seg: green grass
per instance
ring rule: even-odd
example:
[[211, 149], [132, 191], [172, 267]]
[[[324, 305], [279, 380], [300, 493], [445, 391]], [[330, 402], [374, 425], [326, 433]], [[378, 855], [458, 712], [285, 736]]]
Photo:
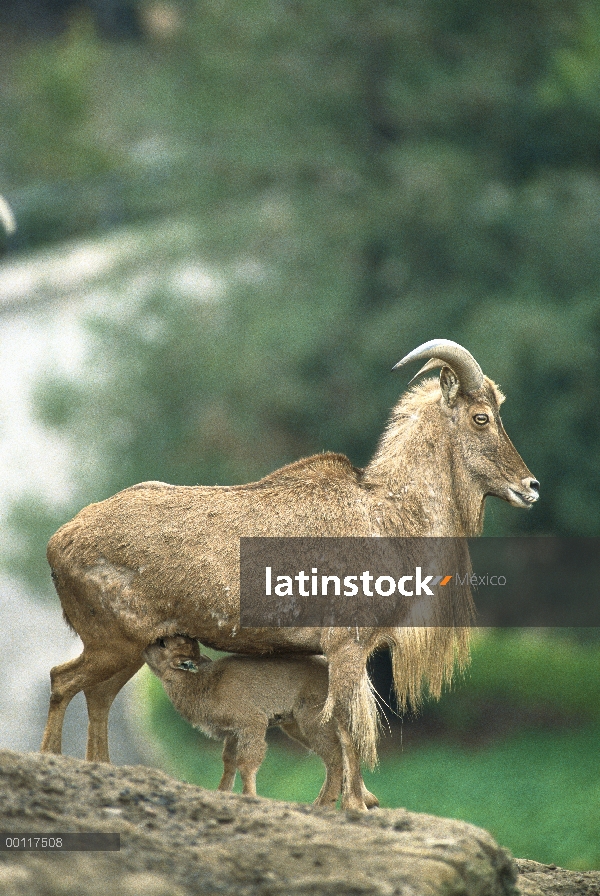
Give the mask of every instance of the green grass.
[[462, 819], [485, 828], [516, 856], [576, 869], [600, 868], [600, 728], [594, 727], [567, 733], [530, 733], [511, 737], [482, 749], [470, 750], [448, 745], [420, 745], [399, 754], [385, 756], [375, 774], [364, 773], [367, 786], [377, 794], [382, 806], [395, 807], [403, 806], [410, 810]]

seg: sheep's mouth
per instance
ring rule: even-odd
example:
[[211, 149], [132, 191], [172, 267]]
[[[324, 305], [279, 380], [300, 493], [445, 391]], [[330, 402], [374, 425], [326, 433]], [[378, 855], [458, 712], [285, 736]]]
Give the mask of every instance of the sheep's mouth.
[[530, 508], [539, 498], [539, 493], [534, 490], [529, 490], [525, 492], [509, 487], [507, 487], [505, 499], [513, 506], [523, 508]]

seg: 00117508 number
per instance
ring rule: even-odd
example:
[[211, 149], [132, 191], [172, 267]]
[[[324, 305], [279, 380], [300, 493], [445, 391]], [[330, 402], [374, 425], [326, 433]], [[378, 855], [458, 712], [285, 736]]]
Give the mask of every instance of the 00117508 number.
[[5, 849], [12, 849], [30, 850], [40, 849], [61, 849], [63, 845], [63, 841], [61, 837], [52, 837], [29, 836], [25, 837], [3, 837]]

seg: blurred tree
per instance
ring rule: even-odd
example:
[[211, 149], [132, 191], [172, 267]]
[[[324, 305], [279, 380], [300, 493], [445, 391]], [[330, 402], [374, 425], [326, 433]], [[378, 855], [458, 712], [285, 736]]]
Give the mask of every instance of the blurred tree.
[[[82, 482], [79, 505], [143, 478], [212, 482], [246, 481], [302, 454], [325, 448], [344, 451], [358, 465], [366, 461], [405, 379], [386, 372], [401, 354], [434, 335], [463, 341], [507, 391], [506, 427], [542, 485], [542, 501], [531, 514], [490, 507], [489, 533], [597, 534], [599, 418], [592, 411], [599, 369], [600, 177], [596, 121], [600, 57], [593, 48], [598, 19], [588, 0], [477, 3], [473, 0], [341, 0], [162, 1], [165, 29], [149, 28], [147, 43], [124, 46], [104, 43], [86, 26], [76, 25], [54, 43], [10, 46], [0, 62], [0, 103], [12, 127], [0, 136], [0, 173], [21, 224], [21, 246], [176, 217], [195, 223], [198, 240], [192, 252], [220, 275], [225, 291], [210, 307], [177, 299], [157, 286], [128, 321], [91, 321], [95, 349], [88, 378], [78, 389], [53, 381], [41, 388], [38, 401], [47, 425], [63, 427], [95, 460]], [[142, 4], [142, 21], [157, 21], [156, 3]]]

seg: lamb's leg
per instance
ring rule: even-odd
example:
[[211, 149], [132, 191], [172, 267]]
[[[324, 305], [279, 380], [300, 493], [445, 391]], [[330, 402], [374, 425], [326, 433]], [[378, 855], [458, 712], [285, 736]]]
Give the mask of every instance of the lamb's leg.
[[234, 785], [236, 773], [236, 761], [238, 740], [236, 735], [231, 734], [226, 736], [222, 756], [224, 770], [220, 782], [218, 786], [218, 790], [225, 791], [231, 791]]
[[298, 741], [317, 754], [325, 764], [326, 770], [326, 777], [314, 804], [334, 808], [342, 789], [343, 771], [343, 759], [341, 747], [333, 721], [321, 725], [316, 707], [306, 706], [295, 709], [296, 720], [288, 722], [280, 726], [289, 736]]
[[256, 786], [256, 775], [265, 756], [267, 747], [265, 739], [267, 723], [265, 723], [264, 728], [244, 731], [239, 733], [236, 763], [240, 773], [243, 787], [242, 793], [246, 795], [257, 795]]
[[121, 670], [104, 682], [84, 689], [88, 711], [88, 734], [86, 754], [86, 759], [90, 761], [110, 762], [108, 743], [108, 719], [111, 706], [116, 696], [121, 689], [139, 669], [143, 664], [141, 659]]
[[[313, 745], [313, 750], [319, 754], [326, 765], [326, 778], [319, 794], [315, 801], [315, 805], [334, 807], [343, 787], [344, 761], [343, 753], [339, 742], [336, 738], [335, 747], [323, 750]], [[366, 788], [359, 765], [360, 786], [362, 799], [368, 809], [379, 806], [378, 798]]]
[[340, 761], [339, 771], [328, 766], [326, 769], [326, 775], [325, 780], [317, 797], [314, 801], [314, 805], [331, 808], [335, 808], [340, 793], [342, 788], [342, 767]]
[[[322, 750], [313, 748], [323, 760], [326, 766], [326, 779], [316, 800], [315, 805], [335, 807], [338, 798], [343, 787], [344, 771], [344, 758], [340, 743], [336, 738], [335, 749]], [[368, 809], [379, 806], [379, 802], [376, 796], [369, 791], [365, 786], [359, 764], [360, 787], [362, 799]]]

